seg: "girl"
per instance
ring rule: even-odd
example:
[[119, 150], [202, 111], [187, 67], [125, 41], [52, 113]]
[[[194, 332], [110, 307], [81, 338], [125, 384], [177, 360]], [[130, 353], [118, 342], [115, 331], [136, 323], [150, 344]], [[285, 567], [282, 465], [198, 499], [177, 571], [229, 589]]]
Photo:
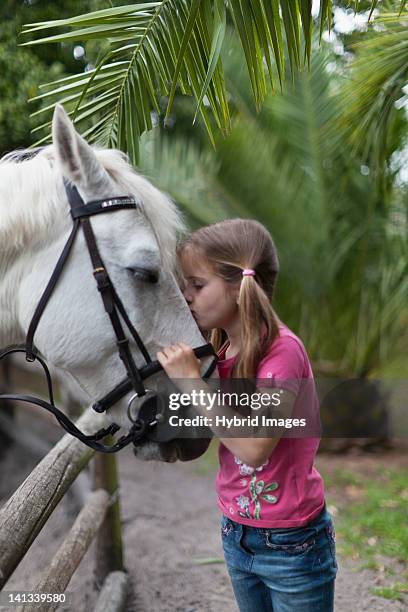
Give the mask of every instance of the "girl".
[[[312, 464], [320, 441], [315, 437], [252, 437], [226, 437], [224, 428], [210, 426], [219, 439], [219, 470], [216, 480], [219, 507], [222, 512], [221, 529], [225, 559], [240, 612], [270, 611], [277, 612], [329, 612], [333, 610], [334, 584], [337, 568], [332, 519], [326, 509], [322, 479]], [[277, 317], [271, 305], [278, 268], [277, 253], [270, 235], [259, 222], [243, 219], [235, 219], [220, 222], [197, 230], [180, 246], [179, 253], [185, 282], [184, 295], [199, 327], [203, 332], [211, 332], [211, 340], [219, 355], [218, 370], [220, 378], [256, 379], [264, 391], [272, 392], [276, 386], [283, 395], [280, 410], [289, 416], [299, 410], [301, 383], [309, 380], [316, 400], [311, 366], [302, 343]], [[200, 377], [200, 365], [191, 348], [182, 342], [157, 352], [157, 357], [169, 377], [189, 382], [196, 390]], [[203, 407], [201, 413], [209, 415]]]

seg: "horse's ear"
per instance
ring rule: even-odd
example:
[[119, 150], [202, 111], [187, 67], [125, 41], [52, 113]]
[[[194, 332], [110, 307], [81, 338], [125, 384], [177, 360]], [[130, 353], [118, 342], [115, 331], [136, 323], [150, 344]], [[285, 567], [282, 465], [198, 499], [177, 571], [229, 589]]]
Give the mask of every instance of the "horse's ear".
[[63, 175], [72, 181], [79, 187], [81, 191], [94, 197], [100, 192], [104, 195], [112, 186], [111, 179], [99, 161], [91, 146], [79, 135], [69, 117], [62, 106], [63, 105], [57, 104], [54, 111], [52, 126], [53, 143], [55, 148], [57, 159], [60, 164]]

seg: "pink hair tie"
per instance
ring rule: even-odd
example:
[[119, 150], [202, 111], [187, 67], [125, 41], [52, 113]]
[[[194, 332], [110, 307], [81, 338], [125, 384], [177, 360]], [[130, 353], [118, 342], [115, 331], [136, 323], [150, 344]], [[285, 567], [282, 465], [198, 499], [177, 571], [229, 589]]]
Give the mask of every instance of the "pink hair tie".
[[252, 269], [243, 269], [242, 272], [242, 276], [255, 276], [256, 274], [254, 270]]

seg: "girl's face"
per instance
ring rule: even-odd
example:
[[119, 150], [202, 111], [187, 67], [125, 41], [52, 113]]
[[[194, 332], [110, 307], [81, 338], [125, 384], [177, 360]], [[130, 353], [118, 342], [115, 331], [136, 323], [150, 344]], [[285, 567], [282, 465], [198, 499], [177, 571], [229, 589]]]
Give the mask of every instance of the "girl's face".
[[235, 288], [221, 278], [217, 276], [210, 263], [203, 258], [189, 257], [192, 253], [184, 252], [181, 257], [182, 272], [186, 282], [183, 292], [193, 316], [201, 330], [208, 331], [217, 328], [225, 330], [239, 322], [239, 315], [237, 301], [240, 288]]

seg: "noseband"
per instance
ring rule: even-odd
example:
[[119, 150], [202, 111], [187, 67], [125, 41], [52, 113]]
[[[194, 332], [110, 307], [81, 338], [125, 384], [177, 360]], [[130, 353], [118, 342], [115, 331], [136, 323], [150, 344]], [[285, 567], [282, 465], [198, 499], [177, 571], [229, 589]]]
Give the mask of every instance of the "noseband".
[[[141, 205], [132, 197], [117, 197], [84, 203], [76, 187], [64, 179], [64, 183], [73, 222], [73, 227], [48, 283], [40, 299], [29, 326], [25, 344], [10, 347], [0, 353], [0, 360], [14, 353], [25, 353], [27, 362], [38, 361], [43, 368], [47, 381], [49, 401], [25, 395], [11, 394], [0, 395], [0, 400], [20, 401], [37, 405], [52, 413], [66, 431], [94, 450], [106, 453], [116, 452], [131, 443], [137, 445], [143, 438], [161, 440], [156, 431], [158, 423], [158, 394], [147, 389], [143, 383], [146, 379], [162, 370], [160, 363], [152, 360], [146, 347], [137, 331], [131, 322], [124, 306], [118, 295], [101, 258], [90, 220], [91, 216], [127, 209], [142, 210]], [[129, 402], [129, 414], [132, 403], [138, 398], [143, 398], [138, 414], [127, 434], [120, 437], [111, 447], [99, 441], [106, 436], [114, 434], [121, 428], [115, 423], [91, 435], [86, 435], [61, 411], [54, 404], [52, 382], [49, 370], [44, 360], [39, 356], [34, 344], [34, 336], [41, 318], [68, 258], [80, 227], [82, 227], [93, 268], [93, 275], [114, 332], [119, 356], [126, 370], [126, 377], [115, 387], [92, 406], [96, 412], [101, 413], [106, 411], [129, 393], [134, 392]], [[212, 356], [213, 360], [202, 378], [208, 378], [214, 370], [216, 363], [216, 355], [211, 343], [193, 349], [197, 358]], [[125, 324], [146, 363], [140, 369], [136, 366], [122, 322]]]

